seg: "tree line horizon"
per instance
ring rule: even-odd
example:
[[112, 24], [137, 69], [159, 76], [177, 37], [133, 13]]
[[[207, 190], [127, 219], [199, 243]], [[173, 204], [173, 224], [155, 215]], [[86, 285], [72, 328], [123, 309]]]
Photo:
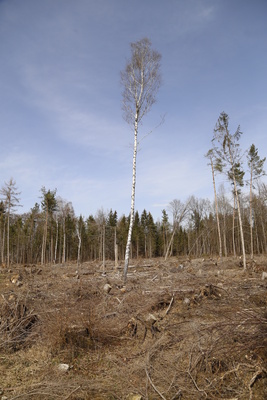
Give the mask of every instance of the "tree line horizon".
[[[75, 262], [98, 261], [103, 264], [108, 260], [115, 260], [117, 247], [119, 262], [123, 262], [125, 258], [125, 251], [130, 221], [130, 215], [123, 214], [119, 217], [116, 210], [105, 211], [100, 208], [94, 216], [90, 213], [88, 217], [76, 216], [71, 202], [62, 199], [57, 193], [56, 189], [52, 190], [41, 187], [42, 197], [40, 204], [36, 203], [30, 211], [20, 214], [14, 211], [19, 205], [19, 193], [15, 182], [12, 178], [1, 190], [2, 197], [5, 190], [9, 191], [10, 205], [1, 198], [0, 205], [0, 265], [21, 264], [64, 264], [68, 262]], [[217, 204], [222, 244], [221, 255], [218, 234], [215, 201], [191, 196], [184, 203], [178, 199], [172, 200], [167, 207], [162, 210], [161, 218], [155, 221], [150, 211], [145, 209], [140, 213], [135, 210], [132, 237], [130, 252], [130, 259], [178, 256], [182, 256], [195, 258], [208, 256], [213, 257], [242, 256], [242, 244], [236, 206], [233, 196], [228, 195], [222, 183], [217, 191]], [[253, 193], [252, 204], [250, 199], [250, 194], [243, 194], [239, 193], [245, 249], [246, 254], [251, 254], [250, 207], [252, 205], [253, 215], [253, 254], [267, 254], [267, 184], [257, 181], [257, 193]]]

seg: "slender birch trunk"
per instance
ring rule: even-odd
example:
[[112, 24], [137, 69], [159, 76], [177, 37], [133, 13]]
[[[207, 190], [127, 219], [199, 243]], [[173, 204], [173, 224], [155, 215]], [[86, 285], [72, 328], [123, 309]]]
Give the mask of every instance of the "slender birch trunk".
[[135, 198], [136, 176], [136, 167], [137, 149], [138, 143], [137, 139], [138, 131], [138, 114], [136, 111], [135, 122], [134, 142], [133, 161], [133, 165], [132, 186], [131, 201], [130, 222], [127, 241], [126, 248], [125, 258], [124, 273], [124, 282], [126, 282], [129, 263], [130, 250], [133, 226], [134, 219], [135, 203]]

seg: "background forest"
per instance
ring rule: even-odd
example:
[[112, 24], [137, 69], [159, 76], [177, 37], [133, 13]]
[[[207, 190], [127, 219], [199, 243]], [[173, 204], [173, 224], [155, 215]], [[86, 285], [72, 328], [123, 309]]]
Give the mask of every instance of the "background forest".
[[[129, 216], [123, 215], [119, 216], [116, 210], [105, 211], [101, 209], [94, 215], [90, 215], [86, 218], [80, 216], [76, 216], [71, 202], [66, 201], [59, 197], [56, 190], [41, 189], [42, 196], [40, 204], [35, 204], [29, 212], [21, 214], [17, 213], [19, 202], [19, 193], [15, 183], [12, 179], [1, 189], [0, 218], [0, 264], [17, 263], [62, 263], [72, 261], [85, 262], [83, 261], [114, 259], [116, 244], [118, 251], [118, 260], [124, 259], [129, 223]], [[184, 203], [177, 199], [170, 202], [167, 208], [162, 210], [162, 219], [155, 221], [149, 210], [144, 210], [140, 213], [136, 210], [134, 221], [131, 249], [131, 258], [186, 255], [194, 257], [209, 255], [219, 255], [219, 247], [216, 216], [214, 203], [207, 199], [203, 199], [192, 196]], [[257, 188], [253, 192], [252, 204], [248, 194], [239, 194], [246, 254], [251, 254], [250, 219], [250, 204], [253, 212], [253, 242], [254, 254], [267, 253], [267, 184], [258, 181]], [[224, 256], [241, 254], [240, 230], [234, 197], [227, 196], [224, 186], [220, 186], [217, 195], [218, 211], [222, 241], [222, 252]]]

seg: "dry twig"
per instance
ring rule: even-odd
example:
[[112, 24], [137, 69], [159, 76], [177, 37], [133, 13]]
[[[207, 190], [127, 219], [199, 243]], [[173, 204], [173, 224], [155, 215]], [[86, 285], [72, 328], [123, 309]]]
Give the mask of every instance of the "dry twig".
[[151, 385], [157, 394], [164, 400], [166, 400], [166, 399], [162, 394], [156, 387], [152, 381], [146, 368], [145, 367], [145, 371], [148, 379]]

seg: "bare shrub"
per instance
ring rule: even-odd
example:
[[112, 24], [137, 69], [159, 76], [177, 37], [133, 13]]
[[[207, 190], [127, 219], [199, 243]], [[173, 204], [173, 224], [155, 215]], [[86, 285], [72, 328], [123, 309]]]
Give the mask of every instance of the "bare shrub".
[[3, 294], [2, 297], [2, 301], [0, 307], [0, 351], [15, 351], [20, 349], [21, 347], [31, 345], [36, 337], [36, 326], [39, 319], [36, 313], [27, 306], [27, 298], [16, 298], [13, 294], [6, 298]]

